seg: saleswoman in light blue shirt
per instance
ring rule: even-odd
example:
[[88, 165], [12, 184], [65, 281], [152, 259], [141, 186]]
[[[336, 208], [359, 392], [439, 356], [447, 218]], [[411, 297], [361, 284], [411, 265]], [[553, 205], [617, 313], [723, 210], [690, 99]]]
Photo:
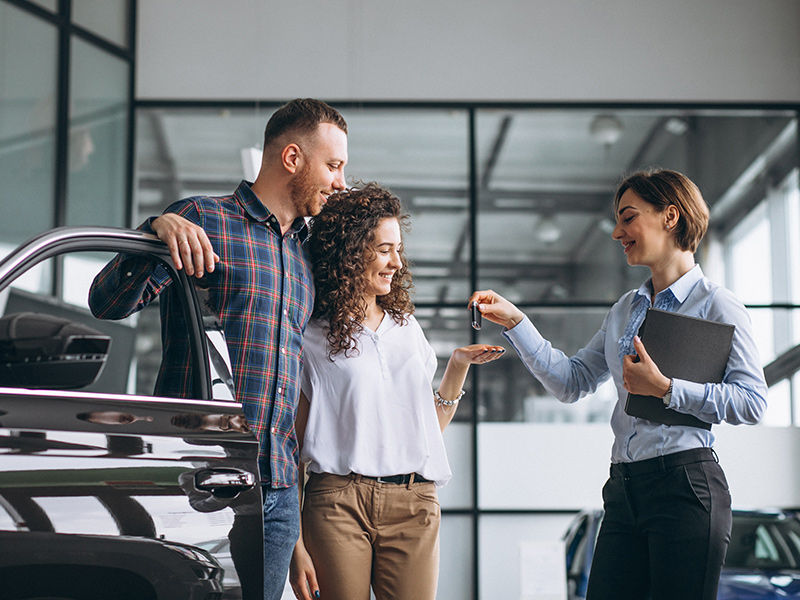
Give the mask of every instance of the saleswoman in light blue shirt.
[[[552, 346], [517, 307], [493, 291], [477, 291], [471, 297], [486, 318], [505, 327], [504, 333], [532, 374], [559, 400], [569, 404], [592, 392], [611, 376], [619, 395], [610, 421], [614, 434], [611, 475], [603, 490], [605, 516], [597, 539], [586, 600], [637, 600], [716, 599], [719, 577], [731, 533], [730, 492], [713, 450], [714, 434], [700, 427], [663, 425], [627, 415], [624, 409], [628, 393], [660, 397], [670, 409], [692, 415], [707, 423], [756, 424], [765, 411], [767, 388], [746, 309], [728, 290], [710, 282], [694, 262], [694, 253], [708, 227], [709, 211], [699, 189], [686, 177], [674, 171], [656, 170], [633, 174], [620, 185], [614, 200], [616, 226], [612, 236], [622, 244], [629, 265], [646, 265], [653, 276], [638, 289], [628, 292], [609, 311], [602, 326], [587, 345], [570, 358]], [[637, 334], [648, 307], [735, 325], [732, 347], [722, 383], [698, 383], [665, 377], [648, 355]]]

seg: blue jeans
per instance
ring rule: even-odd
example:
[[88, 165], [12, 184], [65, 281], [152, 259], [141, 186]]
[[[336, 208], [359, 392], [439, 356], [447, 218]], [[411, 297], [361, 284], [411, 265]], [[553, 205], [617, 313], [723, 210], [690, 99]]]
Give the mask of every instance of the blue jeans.
[[263, 510], [264, 546], [264, 600], [280, 600], [284, 589], [292, 553], [299, 536], [299, 501], [298, 490], [296, 486], [288, 488], [276, 489], [265, 486], [261, 488], [264, 499]]

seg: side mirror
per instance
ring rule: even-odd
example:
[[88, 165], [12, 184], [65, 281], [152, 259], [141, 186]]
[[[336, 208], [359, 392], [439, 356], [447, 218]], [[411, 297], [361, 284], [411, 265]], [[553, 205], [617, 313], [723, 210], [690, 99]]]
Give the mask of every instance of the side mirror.
[[111, 338], [85, 325], [44, 313], [22, 312], [0, 317], [0, 386], [39, 389], [78, 389], [89, 385], [96, 380], [105, 365], [111, 343]]

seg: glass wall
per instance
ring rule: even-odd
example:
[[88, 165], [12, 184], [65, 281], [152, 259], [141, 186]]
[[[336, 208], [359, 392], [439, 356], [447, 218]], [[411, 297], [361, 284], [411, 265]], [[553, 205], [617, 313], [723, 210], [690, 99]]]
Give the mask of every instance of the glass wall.
[[3, 208], [3, 217], [0, 221], [0, 256], [5, 255], [13, 247], [38, 232], [53, 226], [55, 222], [55, 188], [58, 45], [58, 29], [53, 25], [36, 17], [13, 5], [0, 1], [0, 182], [0, 204]]
[[797, 425], [796, 415], [800, 401], [800, 392], [791, 373], [797, 370], [797, 359], [791, 360], [800, 345], [800, 312], [796, 307], [800, 302], [800, 195], [798, 189], [798, 172], [795, 168], [784, 180], [770, 182], [764, 198], [726, 235], [724, 246], [727, 252], [725, 261], [728, 286], [749, 306], [756, 337], [764, 364], [771, 364], [782, 369], [767, 368], [768, 378], [775, 371], [777, 378], [770, 390], [770, 403], [763, 422], [772, 425]]
[[128, 144], [124, 143], [128, 136], [130, 105], [128, 83], [130, 65], [119, 57], [109, 54], [79, 38], [73, 38], [72, 50], [70, 120], [68, 151], [68, 185], [66, 225], [105, 225], [121, 227], [128, 224], [127, 203]]
[[[378, 181], [400, 196], [413, 220], [406, 243], [415, 276], [417, 316], [440, 359], [437, 382], [453, 348], [477, 341], [510, 346], [490, 322], [479, 333], [470, 329], [465, 302], [473, 289], [493, 288], [518, 304], [554, 345], [571, 354], [593, 336], [615, 299], [647, 278], [647, 270], [628, 267], [618, 244], [612, 240], [611, 198], [622, 173], [653, 165], [680, 170], [697, 182], [712, 210], [711, 228], [696, 257], [707, 276], [733, 290], [748, 306], [771, 390], [764, 427], [800, 425], [800, 203], [796, 107], [590, 106], [341, 103], [337, 105], [350, 125], [348, 181]], [[132, 178], [132, 71], [135, 63], [131, 0], [0, 0], [0, 207], [0, 257], [31, 235], [57, 225], [135, 225], [183, 196], [231, 193], [246, 172], [241, 152], [260, 145], [264, 126], [277, 103], [139, 103], [136, 115], [136, 179]], [[454, 478], [439, 494], [443, 509], [441, 600], [524, 595], [534, 584], [523, 576], [578, 509], [598, 504], [612, 437], [606, 421], [616, 398], [607, 384], [574, 405], [563, 405], [548, 395], [510, 351], [502, 360], [472, 370], [461, 405], [445, 435]], [[67, 299], [70, 264], [42, 268], [26, 286]], [[158, 367], [141, 362], [139, 377]]]
[[93, 2], [86, 0], [15, 2], [0, 0], [0, 178], [3, 182], [0, 192], [3, 218], [0, 222], [0, 256], [38, 232], [60, 225], [106, 225], [125, 226], [130, 224], [132, 99], [133, 48], [130, 43], [133, 3], [127, 0]]
[[129, 44], [130, 14], [130, 0], [71, 0], [72, 19], [74, 23], [115, 44], [120, 47], [127, 48]]
[[[473, 289], [492, 288], [517, 303], [553, 344], [569, 354], [581, 348], [601, 325], [608, 308], [625, 292], [642, 284], [649, 271], [627, 266], [621, 246], [610, 237], [614, 224], [611, 201], [622, 174], [652, 165], [683, 171], [698, 184], [712, 210], [710, 230], [695, 257], [709, 278], [732, 289], [750, 308], [763, 361], [775, 374], [765, 426], [787, 426], [798, 420], [798, 361], [787, 360], [798, 347], [800, 296], [800, 204], [797, 181], [797, 113], [784, 107], [729, 109], [694, 107], [537, 107], [338, 104], [349, 125], [348, 182], [376, 180], [398, 194], [411, 216], [412, 230], [405, 240], [415, 279], [417, 316], [437, 352], [441, 374], [453, 348], [478, 341], [509, 346], [496, 325], [485, 322], [480, 333], [470, 329], [466, 301]], [[575, 511], [599, 505], [612, 440], [607, 418], [617, 398], [609, 383], [574, 405], [559, 404], [530, 376], [512, 351], [499, 361], [473, 369], [455, 420], [444, 433], [455, 478], [439, 493], [443, 509], [441, 599], [519, 597], [536, 586], [526, 575], [557, 541]], [[278, 104], [165, 105], [141, 102], [137, 114], [136, 221], [160, 212], [172, 201], [192, 194], [231, 194], [247, 171], [241, 150], [259, 147], [265, 123]]]

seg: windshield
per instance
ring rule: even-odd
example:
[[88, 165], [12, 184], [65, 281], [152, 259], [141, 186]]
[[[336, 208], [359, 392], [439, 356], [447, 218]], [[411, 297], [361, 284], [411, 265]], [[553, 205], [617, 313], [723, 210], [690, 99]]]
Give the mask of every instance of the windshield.
[[730, 544], [725, 563], [725, 568], [772, 569], [796, 569], [800, 563], [800, 520], [782, 515], [749, 515], [734, 517]]

